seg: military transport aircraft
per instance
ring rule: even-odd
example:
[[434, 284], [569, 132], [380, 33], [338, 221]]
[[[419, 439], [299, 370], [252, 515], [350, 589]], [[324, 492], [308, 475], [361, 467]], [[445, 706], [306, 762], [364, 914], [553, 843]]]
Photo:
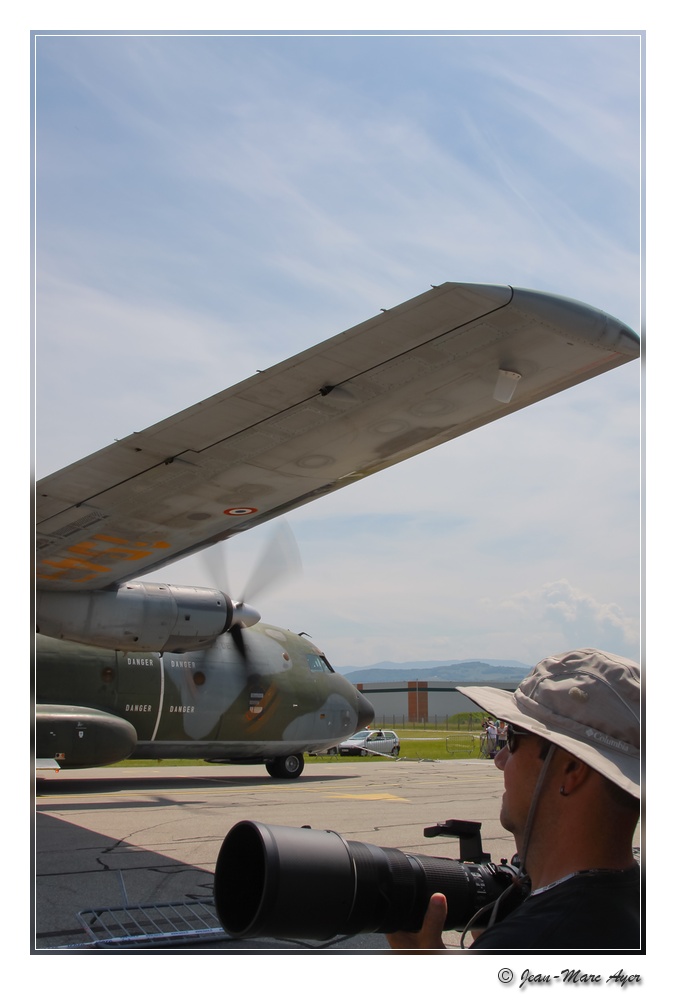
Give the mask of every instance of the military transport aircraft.
[[571, 299], [507, 286], [445, 283], [146, 429], [121, 440], [40, 481], [36, 487], [36, 759], [38, 766], [85, 767], [127, 759], [189, 758], [265, 761], [270, 775], [295, 779], [303, 770], [304, 754], [335, 746], [372, 720], [373, 707], [347, 680], [334, 672], [321, 651], [304, 637], [261, 622], [258, 612], [220, 590], [143, 582], [140, 577], [457, 436], [638, 357], [640, 338], [620, 321]]

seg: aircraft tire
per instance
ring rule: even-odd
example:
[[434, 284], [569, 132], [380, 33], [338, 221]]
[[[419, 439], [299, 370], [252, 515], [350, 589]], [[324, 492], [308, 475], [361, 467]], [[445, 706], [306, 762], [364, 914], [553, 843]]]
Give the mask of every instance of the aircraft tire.
[[292, 779], [298, 778], [304, 770], [305, 762], [302, 754], [292, 754], [285, 757], [278, 757], [266, 763], [266, 768], [270, 776], [275, 778]]

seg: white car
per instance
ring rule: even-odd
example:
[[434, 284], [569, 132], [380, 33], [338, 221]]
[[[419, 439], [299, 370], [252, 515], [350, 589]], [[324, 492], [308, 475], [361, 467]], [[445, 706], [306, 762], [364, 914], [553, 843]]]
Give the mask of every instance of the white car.
[[375, 730], [364, 729], [358, 732], [338, 746], [339, 755], [356, 755], [367, 756], [380, 754], [384, 755], [397, 756], [400, 751], [400, 742], [396, 732], [379, 729]]

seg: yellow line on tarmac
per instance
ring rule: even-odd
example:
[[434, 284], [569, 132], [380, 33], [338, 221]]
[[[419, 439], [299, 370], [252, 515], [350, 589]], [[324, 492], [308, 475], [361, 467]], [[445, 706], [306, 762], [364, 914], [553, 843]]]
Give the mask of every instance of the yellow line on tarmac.
[[385, 800], [405, 802], [409, 802], [409, 799], [385, 793], [357, 794], [351, 794], [329, 793], [326, 797], [334, 799], [377, 800]]

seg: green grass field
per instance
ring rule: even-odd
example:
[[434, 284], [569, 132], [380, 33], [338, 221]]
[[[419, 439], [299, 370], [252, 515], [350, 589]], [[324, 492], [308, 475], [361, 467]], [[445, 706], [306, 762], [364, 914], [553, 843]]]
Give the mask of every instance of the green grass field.
[[[463, 731], [441, 731], [437, 729], [426, 730], [418, 728], [410, 730], [398, 728], [397, 733], [401, 742], [400, 759], [430, 759], [439, 760], [479, 758], [479, 733], [474, 734]], [[306, 757], [308, 763], [314, 760], [327, 761], [335, 760], [348, 761], [355, 758], [334, 756]], [[368, 756], [359, 760], [385, 760], [388, 758]]]
[[[479, 732], [472, 733], [465, 730], [447, 730], [414, 728], [410, 729], [401, 727], [396, 730], [401, 742], [400, 759], [422, 760], [479, 759]], [[335, 754], [316, 756], [305, 755], [306, 765], [317, 763], [334, 763], [338, 765], [356, 760], [386, 763], [390, 763], [391, 758], [375, 756], [359, 757], [345, 757]], [[172, 760], [153, 761], [131, 760], [121, 762], [111, 766], [179, 766], [204, 765], [208, 762], [201, 760]]]

